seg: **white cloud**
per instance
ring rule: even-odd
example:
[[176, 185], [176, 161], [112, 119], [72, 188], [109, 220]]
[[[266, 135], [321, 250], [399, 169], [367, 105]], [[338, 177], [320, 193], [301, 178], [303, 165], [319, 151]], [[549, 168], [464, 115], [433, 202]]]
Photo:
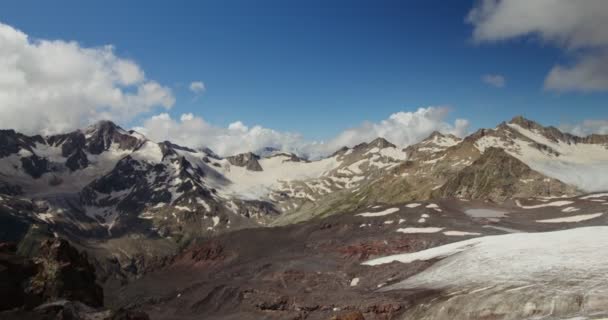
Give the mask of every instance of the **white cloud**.
[[608, 120], [585, 120], [581, 122], [574, 124], [563, 124], [559, 126], [559, 129], [565, 132], [568, 132], [578, 136], [582, 136], [583, 137], [592, 134], [597, 134], [608, 135]]
[[58, 40], [31, 39], [24, 33], [8, 25], [0, 23], [0, 115], [0, 128], [11, 128], [28, 134], [66, 132], [83, 126], [100, 119], [128, 121], [137, 115], [159, 107], [170, 108], [174, 103], [174, 98], [170, 89], [146, 78], [143, 70], [133, 61], [116, 56], [112, 46], [89, 48], [82, 47], [78, 43]]
[[195, 81], [190, 83], [189, 88], [193, 93], [198, 94], [203, 93], [206, 89], [206, 87], [204, 83], [200, 81]]
[[608, 69], [605, 64], [608, 60], [608, 1], [602, 0], [566, 1], [562, 0], [481, 0], [469, 13], [467, 21], [474, 25], [473, 37], [476, 42], [491, 42], [530, 36], [534, 37], [545, 43], [550, 43], [562, 48], [577, 60], [572, 66], [554, 66], [545, 80], [545, 88], [550, 90], [567, 91], [591, 91], [608, 90]]
[[145, 120], [142, 127], [136, 129], [151, 139], [157, 141], [169, 140], [175, 143], [192, 147], [208, 147], [220, 155], [229, 155], [249, 151], [258, 150], [265, 147], [281, 148], [301, 145], [303, 138], [296, 134], [280, 132], [258, 126], [249, 128], [240, 122], [231, 123], [227, 128], [213, 125], [202, 118], [191, 114], [182, 114], [179, 120], [172, 119], [166, 112]]
[[502, 88], [504, 87], [506, 83], [506, 79], [502, 75], [494, 74], [486, 74], [481, 77], [482, 81], [487, 84], [493, 86], [493, 87]]
[[546, 78], [545, 83], [545, 89], [561, 91], [572, 91], [574, 90], [587, 92], [608, 90], [608, 50], [600, 54], [589, 54], [584, 56], [575, 64], [571, 66], [554, 66]]
[[362, 142], [368, 142], [378, 137], [383, 137], [395, 144], [402, 147], [415, 143], [425, 138], [436, 130], [463, 136], [467, 134], [469, 126], [469, 121], [462, 119], [457, 119], [452, 125], [445, 121], [449, 112], [445, 107], [419, 108], [416, 112], [400, 112], [392, 114], [389, 118], [376, 123], [366, 122], [357, 127], [346, 130], [327, 142], [309, 141], [297, 133], [282, 132], [259, 126], [248, 127], [240, 121], [234, 122], [225, 127], [221, 127], [210, 124], [202, 118], [189, 114], [183, 114], [178, 122], [165, 113], [153, 117], [145, 121], [141, 127], [136, 129], [155, 141], [170, 140], [176, 143], [193, 147], [209, 147], [217, 153], [224, 156], [250, 151], [256, 151], [266, 147], [270, 147], [285, 151], [293, 152], [307, 157], [314, 158], [330, 154], [343, 146], [351, 147]]

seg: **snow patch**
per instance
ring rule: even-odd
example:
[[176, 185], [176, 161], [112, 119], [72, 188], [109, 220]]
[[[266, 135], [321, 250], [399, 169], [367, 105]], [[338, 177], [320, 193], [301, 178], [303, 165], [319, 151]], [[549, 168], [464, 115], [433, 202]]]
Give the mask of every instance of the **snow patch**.
[[409, 227], [407, 228], [400, 228], [396, 230], [397, 232], [409, 234], [424, 233], [436, 233], [441, 231], [445, 228], [437, 227], [425, 227], [421, 228], [413, 227]]
[[355, 216], [371, 217], [375, 217], [388, 215], [396, 212], [399, 211], [399, 208], [391, 208], [378, 212], [367, 212], [358, 214]]
[[477, 236], [482, 234], [474, 232], [456, 231], [446, 231], [442, 233], [447, 236]]
[[604, 247], [608, 240], [608, 226], [599, 226], [540, 233], [522, 233], [480, 237], [457, 242], [417, 252], [388, 256], [367, 261], [362, 264], [372, 266], [395, 262], [408, 263], [419, 260], [444, 259], [421, 272], [386, 289], [407, 289], [422, 288], [442, 290], [447, 288], [456, 289], [470, 289], [493, 285], [505, 288], [521, 287], [528, 285], [539, 285], [545, 290], [553, 290], [557, 293], [562, 292], [587, 294], [589, 289], [607, 291], [608, 287], [605, 276], [608, 272], [608, 250]]
[[562, 201], [558, 201], [546, 203], [541, 204], [537, 205], [526, 206], [522, 205], [520, 201], [516, 199], [516, 203], [520, 208], [527, 209], [535, 209], [547, 207], [559, 207], [569, 205], [575, 202], [572, 201], [565, 201], [567, 200]]
[[594, 219], [599, 217], [603, 215], [603, 213], [596, 213], [594, 214], [589, 214], [572, 216], [560, 218], [548, 219], [542, 220], [538, 220], [535, 222], [544, 223], [568, 223], [579, 222]]

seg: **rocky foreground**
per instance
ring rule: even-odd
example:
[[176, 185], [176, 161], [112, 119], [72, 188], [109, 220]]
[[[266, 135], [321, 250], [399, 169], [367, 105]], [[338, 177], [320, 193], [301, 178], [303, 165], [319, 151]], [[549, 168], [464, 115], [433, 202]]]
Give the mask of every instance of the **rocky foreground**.
[[109, 305], [137, 310], [144, 310], [154, 319], [489, 319], [594, 319], [608, 315], [608, 282], [603, 275], [608, 271], [608, 252], [603, 245], [608, 223], [608, 193], [583, 197], [551, 199], [518, 199], [499, 206], [488, 202], [455, 200], [405, 203], [393, 206], [374, 206], [365, 210], [283, 227], [243, 230], [204, 240], [175, 257], [168, 265], [114, 291], [107, 297]]
[[103, 309], [104, 299], [103, 290], [96, 280], [95, 268], [88, 260], [87, 255], [79, 252], [64, 240], [57, 239], [45, 241], [37, 250], [36, 258], [31, 259], [18, 255], [16, 245], [9, 243], [0, 243], [0, 313], [0, 319], [38, 319], [43, 320], [60, 319], [139, 320], [146, 320], [150, 318], [143, 312]]

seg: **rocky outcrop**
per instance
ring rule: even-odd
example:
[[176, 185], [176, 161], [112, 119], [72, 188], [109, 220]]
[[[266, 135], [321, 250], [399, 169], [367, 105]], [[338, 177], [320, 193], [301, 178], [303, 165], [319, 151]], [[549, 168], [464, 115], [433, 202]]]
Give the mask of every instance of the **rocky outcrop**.
[[230, 164], [235, 166], [244, 167], [248, 170], [253, 171], [264, 171], [258, 161], [260, 157], [253, 153], [249, 152], [248, 153], [244, 153], [232, 156], [226, 158]]
[[34, 154], [28, 157], [21, 158], [21, 162], [22, 166], [26, 173], [27, 173], [31, 176], [36, 179], [41, 177], [45, 173], [50, 171], [49, 165], [49, 161], [45, 158], [41, 158]]
[[61, 239], [53, 239], [43, 242], [36, 257], [32, 259], [19, 256], [16, 252], [17, 248], [15, 244], [7, 243], [0, 243], [0, 319], [13, 320], [11, 319], [78, 320], [98, 319], [103, 320], [146, 320], [150, 318], [144, 312], [136, 312], [122, 309], [115, 311], [103, 309], [103, 295], [102, 288], [97, 284], [94, 267], [88, 262], [86, 254], [80, 253], [66, 241]]
[[361, 312], [359, 311], [347, 311], [349, 312], [344, 312], [338, 315], [332, 317], [331, 320], [365, 320], [365, 318]]
[[19, 186], [7, 183], [7, 182], [0, 181], [0, 194], [10, 195], [14, 196], [16, 195], [20, 195], [23, 193], [23, 189]]
[[54, 301], [60, 299], [79, 301], [93, 307], [101, 307], [103, 304], [103, 295], [102, 288], [96, 284], [96, 278], [94, 266], [89, 263], [86, 254], [79, 252], [65, 240], [59, 239], [51, 239], [43, 242], [36, 258], [33, 259], [38, 272], [32, 277], [27, 288], [27, 292], [41, 301]]
[[82, 149], [77, 149], [74, 153], [69, 156], [66, 161], [66, 167], [67, 167], [72, 171], [74, 171], [85, 168], [87, 167], [89, 163], [87, 155], [86, 155]]
[[85, 254], [80, 253], [65, 240], [54, 239], [43, 242], [36, 257], [31, 259], [20, 256], [16, 253], [18, 246], [8, 243], [0, 243], [0, 311], [18, 308], [30, 310], [49, 302], [61, 300], [79, 301], [93, 307], [101, 307], [103, 303], [103, 295], [101, 287], [95, 283], [95, 271], [93, 267], [88, 261]]
[[31, 260], [17, 256], [15, 253], [18, 247], [13, 243], [0, 243], [0, 310], [6, 310], [11, 309], [25, 305], [27, 300], [31, 299], [23, 289], [23, 284], [31, 277], [35, 274], [37, 270], [35, 265]]

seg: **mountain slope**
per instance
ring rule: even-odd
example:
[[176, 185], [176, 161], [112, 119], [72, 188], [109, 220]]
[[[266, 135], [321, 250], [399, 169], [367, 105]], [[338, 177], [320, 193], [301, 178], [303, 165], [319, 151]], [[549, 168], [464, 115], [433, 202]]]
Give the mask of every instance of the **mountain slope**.
[[496, 129], [482, 130], [473, 135], [476, 147], [482, 151], [489, 147], [498, 147], [525, 163], [533, 169], [547, 176], [555, 178], [589, 192], [608, 190], [608, 180], [598, 173], [608, 169], [608, 135], [593, 135], [586, 137], [579, 137], [564, 133], [553, 127], [544, 127], [534, 122], [521, 117], [516, 117], [509, 122], [500, 124]]
[[506, 153], [503, 149], [495, 148], [487, 148], [482, 155], [469, 166], [464, 168], [453, 176], [440, 188], [432, 193], [431, 198], [448, 198], [452, 197], [470, 199], [489, 199], [499, 203], [514, 197], [527, 197], [531, 195], [540, 196], [551, 196], [557, 194], [576, 194], [576, 189], [563, 183], [558, 180], [549, 178], [535, 171], [519, 160]]

